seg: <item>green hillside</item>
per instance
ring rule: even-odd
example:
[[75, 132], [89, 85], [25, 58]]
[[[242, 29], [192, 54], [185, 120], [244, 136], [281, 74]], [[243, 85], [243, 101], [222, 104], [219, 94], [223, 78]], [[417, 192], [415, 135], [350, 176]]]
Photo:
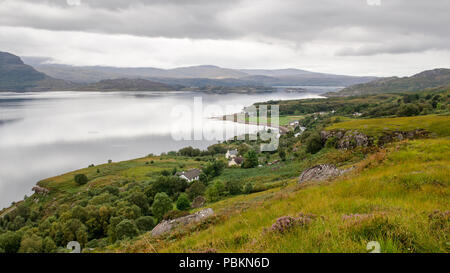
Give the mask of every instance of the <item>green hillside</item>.
[[23, 63], [23, 61], [18, 57], [9, 53], [4, 52], [0, 52], [0, 91], [14, 91], [18, 92], [31, 91], [65, 90], [70, 89], [74, 85], [62, 80], [53, 79], [45, 74], [37, 71], [32, 67]]
[[419, 73], [410, 77], [404, 77], [400, 78], [396, 77], [378, 79], [367, 83], [359, 84], [348, 87], [336, 93], [327, 93], [327, 96], [331, 97], [336, 96], [354, 96], [370, 94], [389, 93], [411, 91], [417, 91], [429, 88], [433, 88], [441, 86], [446, 86], [450, 85], [450, 69], [440, 68]]

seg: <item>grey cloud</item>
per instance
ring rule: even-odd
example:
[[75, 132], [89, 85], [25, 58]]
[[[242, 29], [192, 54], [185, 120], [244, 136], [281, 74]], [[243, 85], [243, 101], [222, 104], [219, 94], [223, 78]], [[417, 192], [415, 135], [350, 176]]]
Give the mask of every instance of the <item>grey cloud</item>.
[[[399, 0], [393, 1], [381, 0], [381, 6], [368, 6], [366, 0], [325, 0], [321, 1], [305, 0], [231, 0], [223, 1], [201, 0], [188, 1], [178, 0], [155, 0], [151, 1], [139, 0], [122, 1], [116, 0], [81, 0], [82, 6], [70, 7], [65, 0], [5, 0], [0, 2], [0, 26], [18, 26], [58, 31], [62, 30], [114, 34], [125, 34], [149, 37], [205, 39], [253, 39], [269, 43], [280, 41], [300, 46], [313, 41], [323, 41], [330, 44], [351, 42], [359, 45], [345, 47], [335, 54], [340, 55], [374, 55], [382, 53], [400, 53], [425, 51], [429, 49], [449, 50], [447, 26], [449, 22], [450, 1], [446, 0], [425, 1], [421, 0]], [[429, 42], [425, 43], [409, 39], [397, 39], [400, 37], [421, 37]], [[19, 5], [22, 12], [13, 12]], [[390, 44], [390, 40], [397, 40], [396, 44]]]

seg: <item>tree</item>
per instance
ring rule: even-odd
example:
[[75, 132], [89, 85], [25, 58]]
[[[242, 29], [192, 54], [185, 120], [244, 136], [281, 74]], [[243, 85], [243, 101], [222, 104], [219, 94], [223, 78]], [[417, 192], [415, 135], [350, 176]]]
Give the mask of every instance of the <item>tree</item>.
[[71, 219], [67, 222], [65, 222], [62, 228], [63, 238], [63, 244], [65, 244], [71, 241], [78, 241], [83, 247], [87, 242], [88, 236], [86, 227], [82, 222], [77, 219]]
[[195, 198], [196, 197], [204, 194], [206, 187], [203, 182], [197, 181], [191, 184], [191, 185], [186, 191], [190, 200], [194, 200]]
[[206, 196], [208, 200], [208, 201], [212, 202], [216, 201], [220, 198], [220, 194], [217, 188], [213, 186], [211, 186], [206, 189]]
[[135, 223], [130, 220], [126, 219], [122, 221], [116, 226], [116, 231], [117, 239], [121, 240], [123, 239], [130, 238], [130, 239], [138, 235], [139, 235], [139, 231]]
[[174, 176], [159, 176], [156, 181], [155, 180], [152, 184], [152, 188], [151, 189], [152, 193], [149, 193], [150, 196], [157, 193], [161, 192], [165, 192], [166, 194], [170, 196], [174, 196], [176, 193], [185, 191], [188, 186], [188, 182], [184, 179]]
[[318, 132], [313, 132], [307, 137], [305, 141], [306, 145], [306, 152], [311, 153], [309, 154], [314, 154], [318, 152], [322, 149], [323, 145], [321, 139], [321, 138]]
[[153, 217], [149, 216], [142, 216], [135, 221], [137, 226], [141, 233], [143, 233], [153, 229], [155, 225], [155, 220]]
[[42, 253], [43, 251], [43, 242], [42, 238], [38, 236], [33, 234], [32, 236], [28, 237], [24, 237], [21, 242], [19, 252], [22, 253]]
[[226, 166], [226, 165], [223, 161], [219, 160], [214, 160], [214, 161], [208, 164], [207, 165], [203, 170], [203, 171], [207, 176], [209, 180], [220, 175]]
[[84, 174], [76, 174], [74, 178], [75, 182], [79, 185], [83, 185], [87, 183], [88, 181], [88, 179], [86, 175]]
[[165, 193], [163, 192], [159, 192], [161, 193], [156, 194], [154, 201], [151, 208], [154, 215], [156, 216], [158, 220], [161, 220], [164, 215], [164, 214], [173, 209], [172, 201], [169, 196]]
[[420, 112], [420, 111], [419, 107], [413, 104], [409, 103], [401, 106], [397, 112], [397, 115], [400, 116], [414, 116], [419, 114]]
[[187, 194], [183, 193], [178, 197], [176, 204], [178, 210], [188, 210], [190, 207], [190, 203]]
[[141, 209], [144, 214], [148, 214], [147, 213], [149, 209], [149, 203], [145, 194], [141, 192], [133, 192], [129, 197], [128, 199], [130, 203], [137, 205]]
[[257, 167], [259, 163], [258, 160], [258, 156], [255, 150], [251, 150], [247, 152], [244, 157], [244, 161], [242, 165], [242, 168], [252, 168]]
[[224, 194], [225, 190], [225, 187], [222, 181], [218, 180], [214, 182], [214, 184], [208, 187], [206, 191], [206, 195], [209, 201], [214, 202], [212, 201], [216, 201]]
[[49, 237], [46, 237], [43, 241], [42, 248], [42, 252], [45, 253], [52, 253], [56, 251], [57, 247], [53, 240]]
[[17, 253], [20, 247], [22, 237], [20, 233], [16, 232], [9, 231], [5, 233], [0, 235], [0, 249], [1, 249], [6, 253]]
[[225, 183], [225, 188], [228, 193], [232, 195], [236, 195], [241, 193], [241, 189], [242, 187], [239, 181], [234, 180], [230, 180]]

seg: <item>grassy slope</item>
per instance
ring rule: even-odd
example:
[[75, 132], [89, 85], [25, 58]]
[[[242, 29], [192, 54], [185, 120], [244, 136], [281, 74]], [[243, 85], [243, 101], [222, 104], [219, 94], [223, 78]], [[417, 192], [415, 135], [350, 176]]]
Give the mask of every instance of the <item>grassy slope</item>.
[[395, 118], [356, 119], [334, 124], [326, 128], [327, 130], [342, 129], [348, 129], [359, 130], [365, 133], [372, 135], [380, 133], [384, 131], [409, 131], [417, 129], [425, 129], [439, 136], [450, 136], [450, 116], [426, 115], [428, 116], [401, 117]]
[[[370, 156], [358, 164], [356, 169], [347, 175], [331, 182], [324, 182], [319, 185], [297, 186], [294, 179], [287, 179], [289, 186], [258, 193], [230, 198], [210, 205], [218, 215], [218, 219], [204, 229], [197, 229], [189, 234], [177, 234], [161, 240], [154, 240], [147, 234], [130, 244], [119, 246], [108, 251], [163, 252], [197, 252], [212, 248], [219, 252], [365, 252], [365, 247], [368, 241], [376, 240], [380, 242], [383, 252], [449, 252], [449, 220], [434, 221], [429, 219], [428, 215], [435, 210], [446, 211], [450, 210], [450, 166], [450, 143], [448, 131], [440, 129], [439, 134], [448, 138], [408, 141], [392, 144], [388, 148]], [[298, 227], [286, 233], [264, 233], [263, 229], [271, 226], [279, 216], [297, 216], [298, 212], [311, 213], [323, 216], [306, 227]], [[372, 213], [377, 216], [366, 221], [350, 223], [343, 220], [341, 216], [354, 213]], [[385, 119], [375, 122], [378, 126], [373, 125], [372, 130], [383, 130], [386, 124], [392, 124], [397, 119]], [[448, 119], [435, 116], [423, 117], [440, 123], [435, 126], [442, 128], [449, 125]], [[330, 150], [318, 155], [316, 162], [328, 161], [336, 151]], [[343, 122], [333, 127], [347, 128], [348, 123]], [[414, 117], [402, 123], [409, 128]]]

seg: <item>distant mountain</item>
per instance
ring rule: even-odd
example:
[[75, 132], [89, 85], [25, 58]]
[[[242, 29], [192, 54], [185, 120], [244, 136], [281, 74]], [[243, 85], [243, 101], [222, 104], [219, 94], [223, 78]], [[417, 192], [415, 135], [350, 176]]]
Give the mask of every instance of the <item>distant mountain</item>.
[[376, 79], [375, 77], [359, 77], [327, 74], [295, 69], [261, 70], [263, 69], [232, 69], [209, 65], [194, 66], [169, 69], [162, 69], [149, 67], [135, 68], [108, 67], [100, 66], [74, 66], [55, 64], [49, 64], [48, 59], [42, 58], [35, 58], [25, 57], [25, 62], [33, 66], [39, 71], [54, 77], [77, 83], [93, 83], [107, 79], [130, 78], [141, 78], [161, 82], [168, 84], [182, 84], [182, 85], [202, 87], [210, 85], [234, 87], [235, 86], [264, 86], [268, 87], [272, 86], [311, 85], [316, 86], [320, 85], [331, 86], [349, 86], [354, 84], [363, 83]]
[[177, 89], [181, 87], [176, 86], [172, 86], [161, 83], [143, 79], [129, 79], [124, 78], [120, 79], [115, 79], [103, 80], [97, 83], [84, 86], [78, 88], [77, 90], [82, 91], [171, 91]]
[[148, 79], [159, 78], [186, 79], [197, 78], [214, 79], [237, 78], [247, 76], [247, 74], [232, 69], [222, 68], [215, 66], [208, 65], [176, 68], [174, 69], [163, 69], [148, 67], [137, 68], [117, 67], [93, 66], [75, 66], [56, 64], [39, 63], [38, 59], [28, 57], [23, 60], [33, 66], [39, 71], [47, 74], [53, 77], [58, 78], [77, 83], [94, 83], [106, 79], [131, 78], [143, 78]]
[[240, 69], [239, 71], [243, 72], [249, 75], [257, 75], [273, 77], [299, 76], [339, 76], [337, 75], [323, 73], [313, 72], [305, 70], [296, 69], [292, 68], [287, 68], [289, 69], [274, 69], [270, 70], [264, 69]]
[[18, 92], [31, 91], [39, 91], [57, 89], [69, 89], [72, 85], [62, 80], [58, 80], [48, 76], [45, 74], [37, 71], [32, 67], [23, 63], [23, 62], [19, 57], [9, 53], [4, 52], [0, 52], [0, 91], [14, 91]]
[[439, 69], [430, 70], [419, 73], [410, 77], [394, 77], [379, 79], [367, 83], [354, 85], [346, 88], [336, 93], [328, 93], [327, 96], [352, 96], [368, 94], [388, 93], [395, 92], [415, 91], [442, 86], [450, 85], [450, 69], [439, 68]]

